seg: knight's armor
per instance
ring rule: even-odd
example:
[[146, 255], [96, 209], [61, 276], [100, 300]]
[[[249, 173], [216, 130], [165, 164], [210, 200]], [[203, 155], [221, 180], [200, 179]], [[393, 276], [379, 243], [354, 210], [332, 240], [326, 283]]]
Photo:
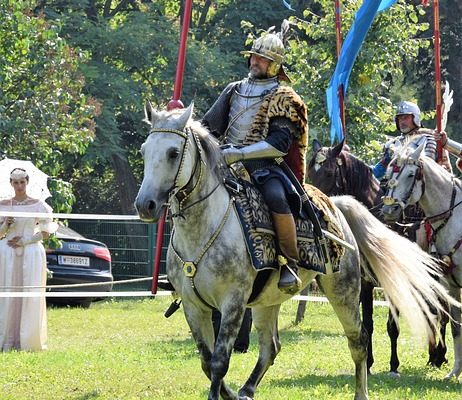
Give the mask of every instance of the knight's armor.
[[409, 134], [401, 135], [398, 138], [392, 139], [392, 144], [390, 148], [393, 152], [395, 154], [400, 151], [401, 147], [405, 144], [409, 148], [414, 150], [418, 148], [421, 144], [425, 142], [424, 154], [434, 160], [438, 159], [437, 158], [437, 145], [436, 141], [433, 136], [433, 133], [430, 129], [421, 128], [416, 130]]
[[[286, 21], [279, 33], [272, 33], [272, 29], [255, 41], [250, 51], [243, 51], [249, 58], [249, 67], [253, 55], [270, 60], [265, 71], [267, 79], [255, 79], [250, 75], [241, 81], [230, 83], [203, 117], [202, 123], [223, 143], [233, 145], [223, 149], [223, 159], [229, 166], [241, 160], [256, 182], [272, 214], [273, 223], [278, 241], [281, 257], [277, 260], [280, 264], [280, 278], [277, 286], [283, 291], [292, 294], [300, 289], [301, 282], [297, 275], [297, 261], [299, 260], [295, 222], [291, 207], [299, 213], [301, 205], [300, 198], [289, 178], [273, 160], [287, 156], [289, 166], [302, 183], [305, 171], [305, 155], [308, 137], [306, 106], [292, 88], [278, 84], [282, 80], [289, 81], [282, 65], [284, 57], [283, 33], [289, 28]], [[289, 203], [289, 197], [295, 199]]]
[[236, 88], [231, 96], [230, 103], [229, 120], [227, 129], [225, 135], [225, 142], [241, 146], [254, 121], [256, 115], [260, 107], [264, 97], [280, 85], [276, 77], [265, 79], [255, 79], [248, 77], [241, 82]]
[[417, 104], [409, 101], [402, 101], [398, 104], [395, 116], [396, 129], [401, 130], [398, 121], [398, 117], [404, 115], [412, 115], [414, 126], [414, 128], [402, 132], [399, 137], [389, 140], [385, 145], [383, 151], [383, 155], [380, 161], [375, 165], [371, 167], [374, 175], [379, 180], [384, 178], [388, 165], [393, 157], [398, 154], [404, 144], [411, 148], [416, 149], [420, 146], [419, 145], [425, 142], [424, 154], [436, 161], [438, 156], [437, 151], [437, 144], [433, 136], [433, 131], [421, 127], [421, 111]]

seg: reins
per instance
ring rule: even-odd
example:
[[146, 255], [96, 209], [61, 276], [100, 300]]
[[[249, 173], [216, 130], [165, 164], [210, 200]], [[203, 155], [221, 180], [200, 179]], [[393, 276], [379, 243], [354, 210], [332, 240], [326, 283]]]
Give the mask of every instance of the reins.
[[[172, 218], [180, 217], [185, 219], [184, 214], [185, 211], [202, 202], [212, 196], [221, 184], [220, 180], [209, 193], [188, 205], [183, 207], [184, 202], [200, 187], [200, 183], [204, 178], [203, 170], [205, 163], [202, 157], [202, 148], [199, 139], [191, 128], [185, 128], [186, 131], [162, 128], [154, 128], [150, 133], [171, 133], [182, 137], [185, 141], [183, 148], [179, 167], [175, 177], [173, 185], [168, 194], [169, 199], [175, 196], [179, 203], [178, 208], [178, 212], [171, 214]], [[175, 229], [172, 230], [169, 246], [175, 256], [181, 264], [185, 276], [189, 278], [191, 286], [199, 300], [209, 308], [213, 309], [214, 307], [207, 303], [200, 294], [195, 284], [194, 279], [197, 272], [198, 265], [206, 253], [213, 244], [221, 232], [229, 217], [233, 204], [233, 198], [230, 197], [226, 211], [219, 225], [202, 249], [197, 257], [192, 261], [185, 261], [174, 247], [174, 239]], [[179, 187], [178, 180], [184, 167], [185, 162], [185, 158], [190, 140], [191, 136], [197, 148], [198, 155], [192, 172], [187, 183], [176, 191], [174, 190]], [[199, 169], [198, 176], [194, 183], [198, 168]], [[178, 199], [179, 195], [183, 198]], [[188, 191], [190, 185], [192, 188]], [[168, 205], [170, 208], [170, 200]]]

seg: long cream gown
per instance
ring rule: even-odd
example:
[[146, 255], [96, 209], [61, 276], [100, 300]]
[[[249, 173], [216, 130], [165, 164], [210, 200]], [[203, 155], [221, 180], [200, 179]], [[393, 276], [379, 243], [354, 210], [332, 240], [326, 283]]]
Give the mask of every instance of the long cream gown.
[[[4, 238], [0, 242], [0, 291], [21, 291], [21, 289], [6, 289], [2, 287], [15, 286], [46, 286], [46, 253], [41, 242], [32, 243], [20, 248], [15, 249], [7, 245], [7, 241], [15, 236], [30, 237], [35, 233], [41, 231], [52, 233], [55, 225], [51, 219], [44, 219], [15, 217], [15, 221], [10, 227]], [[0, 351], [8, 351], [12, 349], [36, 351], [46, 349], [47, 334], [46, 297], [2, 298], [0, 300]], [[34, 203], [25, 205], [5, 205], [5, 202], [0, 203], [0, 211], [52, 213], [52, 208], [43, 202], [38, 200]], [[44, 291], [44, 289], [26, 289], [26, 291]], [[0, 217], [0, 224], [2, 223], [5, 217]]]

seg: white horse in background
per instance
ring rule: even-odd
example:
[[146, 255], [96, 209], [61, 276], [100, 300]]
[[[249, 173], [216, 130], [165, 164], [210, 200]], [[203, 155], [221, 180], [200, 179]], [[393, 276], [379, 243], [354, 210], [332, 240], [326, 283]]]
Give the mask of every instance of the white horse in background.
[[[452, 298], [460, 303], [461, 299], [462, 271], [462, 182], [434, 161], [422, 153], [426, 143], [422, 143], [418, 148], [403, 148], [398, 156], [391, 163], [387, 172], [390, 178], [382, 210], [385, 220], [392, 221], [396, 220], [404, 208], [408, 205], [419, 203], [425, 214], [425, 219], [431, 224], [433, 231], [433, 241], [438, 254], [447, 266], [443, 280]], [[446, 378], [459, 378], [462, 371], [461, 304], [452, 303], [450, 307], [451, 325], [454, 344], [454, 366]]]

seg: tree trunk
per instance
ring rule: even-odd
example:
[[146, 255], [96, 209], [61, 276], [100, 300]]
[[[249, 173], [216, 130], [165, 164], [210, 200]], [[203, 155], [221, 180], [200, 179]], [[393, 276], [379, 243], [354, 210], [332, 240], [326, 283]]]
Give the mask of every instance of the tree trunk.
[[114, 155], [112, 158], [112, 166], [113, 164], [117, 184], [121, 207], [122, 214], [135, 214], [134, 202], [138, 189], [137, 183], [127, 159]]

